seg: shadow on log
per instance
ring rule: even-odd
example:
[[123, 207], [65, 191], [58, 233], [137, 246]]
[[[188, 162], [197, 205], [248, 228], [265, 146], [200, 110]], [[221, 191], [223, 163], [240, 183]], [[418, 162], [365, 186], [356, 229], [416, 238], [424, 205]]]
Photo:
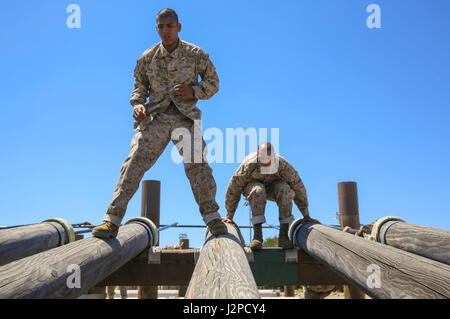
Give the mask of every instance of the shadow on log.
[[260, 299], [259, 293], [243, 247], [243, 241], [238, 228], [232, 224], [226, 223], [228, 230], [228, 234], [216, 236], [211, 235], [207, 230], [205, 245], [202, 248], [185, 296], [186, 299]]

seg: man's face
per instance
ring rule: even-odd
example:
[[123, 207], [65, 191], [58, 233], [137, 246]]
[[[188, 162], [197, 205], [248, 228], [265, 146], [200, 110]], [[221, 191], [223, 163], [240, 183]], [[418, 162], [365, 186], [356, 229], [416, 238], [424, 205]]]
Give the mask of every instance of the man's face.
[[262, 146], [264, 147], [260, 147], [257, 152], [257, 162], [262, 166], [270, 166], [273, 161], [274, 157], [274, 153], [272, 151], [270, 154], [266, 147]]
[[178, 34], [181, 30], [181, 24], [177, 23], [176, 19], [174, 18], [160, 18], [162, 19], [158, 19], [156, 28], [159, 35], [162, 41], [163, 45], [168, 46], [174, 45], [179, 42], [178, 41]]

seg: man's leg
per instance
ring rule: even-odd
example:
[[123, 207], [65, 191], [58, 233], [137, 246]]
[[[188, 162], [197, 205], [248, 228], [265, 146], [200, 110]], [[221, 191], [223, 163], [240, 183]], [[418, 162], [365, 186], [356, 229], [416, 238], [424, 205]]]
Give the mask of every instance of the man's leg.
[[179, 123], [173, 132], [171, 139], [176, 146], [181, 156], [183, 156], [185, 172], [189, 180], [194, 197], [199, 207], [200, 213], [204, 221], [208, 226], [214, 235], [223, 234], [227, 232], [226, 226], [221, 220], [220, 214], [218, 213], [219, 207], [215, 199], [216, 193], [216, 183], [213, 176], [211, 168], [206, 159], [207, 150], [206, 145], [199, 131], [199, 136], [194, 135], [194, 122], [187, 118]]
[[289, 224], [293, 222], [294, 218], [292, 214], [292, 202], [295, 197], [295, 193], [286, 182], [282, 181], [278, 181], [273, 183], [269, 186], [268, 195], [268, 200], [274, 200], [277, 204], [279, 208], [279, 213], [280, 229], [278, 241], [279, 247], [286, 249], [291, 249], [293, 246], [288, 236]]
[[96, 227], [93, 231], [94, 236], [103, 238], [116, 237], [118, 229], [125, 214], [128, 203], [139, 187], [142, 178], [146, 171], [152, 167], [164, 150], [170, 140], [170, 131], [169, 126], [156, 115], [152, 122], [150, 123], [148, 128], [143, 131], [137, 133], [132, 140], [130, 154], [123, 163], [119, 179], [112, 200], [104, 217], [104, 222], [109, 222]]
[[115, 291], [115, 286], [107, 286], [106, 290], [107, 294], [107, 299], [114, 299]]
[[266, 191], [265, 186], [261, 183], [256, 181], [248, 183], [244, 189], [243, 193], [249, 203], [252, 213], [252, 218], [251, 220], [254, 227], [254, 237], [249, 247], [253, 250], [261, 249], [263, 241], [262, 230], [262, 225], [266, 220], [264, 215], [266, 203]]

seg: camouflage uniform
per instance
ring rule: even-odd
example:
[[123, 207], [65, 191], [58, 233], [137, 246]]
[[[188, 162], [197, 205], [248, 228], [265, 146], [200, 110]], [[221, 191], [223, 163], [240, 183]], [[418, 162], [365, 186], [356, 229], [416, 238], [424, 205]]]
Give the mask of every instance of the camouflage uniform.
[[227, 217], [232, 220], [240, 199], [242, 193], [249, 202], [252, 213], [252, 224], [258, 224], [266, 222], [264, 214], [265, 210], [266, 200], [275, 201], [279, 208], [279, 216], [280, 224], [291, 223], [294, 219], [292, 212], [292, 199], [304, 216], [309, 215], [308, 208], [308, 202], [305, 187], [297, 172], [289, 162], [276, 153], [279, 168], [269, 173], [264, 171], [261, 166], [257, 163], [257, 156], [256, 152], [247, 157], [240, 166], [230, 180], [226, 194], [226, 201]]
[[[103, 219], [119, 226], [123, 218], [129, 201], [137, 190], [144, 173], [151, 168], [167, 146], [170, 140], [175, 144], [179, 152], [183, 155], [185, 172], [190, 182], [195, 199], [199, 206], [201, 214], [205, 223], [221, 218], [218, 213], [219, 207], [215, 200], [216, 186], [212, 173], [204, 155], [206, 151], [206, 145], [201, 135], [201, 130], [194, 135], [194, 121], [200, 122], [201, 112], [196, 105], [197, 99], [210, 99], [219, 89], [219, 80], [215, 68], [208, 55], [200, 48], [192, 44], [179, 40], [178, 46], [171, 54], [166, 50], [161, 42], [145, 51], [137, 63], [134, 74], [135, 82], [135, 88], [132, 94], [131, 103], [133, 107], [145, 105], [147, 117], [142, 123], [135, 123], [134, 128], [139, 130], [132, 140], [130, 154], [122, 165], [120, 177], [110, 205]], [[173, 87], [178, 84], [191, 85], [194, 91], [194, 99], [184, 100], [174, 94]], [[179, 130], [190, 133], [190, 141], [184, 140], [182, 135], [178, 134]], [[186, 154], [186, 147], [190, 144], [184, 142], [190, 142], [192, 152]], [[198, 83], [198, 74], [202, 80]], [[150, 101], [146, 104], [148, 96]], [[201, 146], [194, 149], [195, 145]]]

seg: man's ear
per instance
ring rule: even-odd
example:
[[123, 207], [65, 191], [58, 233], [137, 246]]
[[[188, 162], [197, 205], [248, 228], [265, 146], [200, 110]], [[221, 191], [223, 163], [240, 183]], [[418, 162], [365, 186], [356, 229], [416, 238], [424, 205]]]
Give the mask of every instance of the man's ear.
[[182, 28], [182, 26], [179, 22], [178, 24], [178, 32], [180, 32]]

